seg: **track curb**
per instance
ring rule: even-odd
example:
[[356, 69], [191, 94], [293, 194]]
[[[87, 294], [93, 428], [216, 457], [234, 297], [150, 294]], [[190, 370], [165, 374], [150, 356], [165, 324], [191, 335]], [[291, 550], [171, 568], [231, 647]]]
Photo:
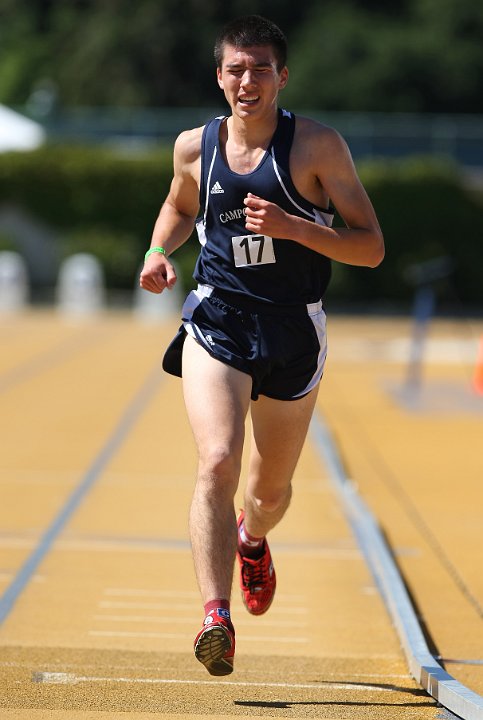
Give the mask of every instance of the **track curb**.
[[329, 478], [343, 506], [346, 516], [385, 603], [399, 636], [411, 674], [424, 690], [444, 707], [464, 720], [483, 720], [483, 697], [474, 692], [447, 673], [430, 652], [405, 585], [388, 546], [373, 514], [358, 493], [354, 484], [349, 480], [335, 442], [319, 409], [313, 416], [310, 428], [311, 437], [328, 470]]

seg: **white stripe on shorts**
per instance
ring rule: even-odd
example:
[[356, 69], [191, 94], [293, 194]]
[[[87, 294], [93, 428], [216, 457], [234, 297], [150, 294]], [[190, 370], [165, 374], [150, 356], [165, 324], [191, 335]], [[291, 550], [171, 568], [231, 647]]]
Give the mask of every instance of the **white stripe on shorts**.
[[314, 325], [319, 342], [320, 348], [317, 361], [317, 367], [315, 372], [307, 386], [299, 393], [293, 396], [293, 400], [307, 394], [318, 385], [323, 375], [327, 354], [326, 314], [322, 306], [322, 300], [317, 303], [307, 304], [308, 313]]

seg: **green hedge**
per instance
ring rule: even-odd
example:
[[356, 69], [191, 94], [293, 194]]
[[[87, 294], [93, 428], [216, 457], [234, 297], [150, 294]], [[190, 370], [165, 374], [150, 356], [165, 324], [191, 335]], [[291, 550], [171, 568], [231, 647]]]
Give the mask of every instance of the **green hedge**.
[[107, 283], [112, 287], [132, 287], [134, 278], [150, 240], [152, 229], [161, 204], [168, 191], [172, 172], [172, 149], [160, 150], [148, 157], [126, 156], [97, 147], [74, 147], [48, 146], [30, 153], [8, 153], [0, 156], [0, 203], [5, 202], [19, 206], [54, 229], [59, 238], [59, 258], [75, 252], [90, 252], [96, 255], [104, 265]]
[[446, 255], [452, 260], [454, 272], [446, 281], [440, 283], [439, 293], [451, 301], [457, 300], [483, 306], [483, 194], [469, 190], [460, 170], [451, 163], [423, 158], [413, 158], [400, 162], [366, 163], [360, 170], [360, 175], [375, 207], [386, 241], [386, 258], [379, 269], [370, 271], [371, 278], [365, 288], [365, 271], [351, 272], [350, 286], [370, 298], [383, 297], [399, 300], [407, 297], [413, 291], [405, 278], [408, 266]]
[[[131, 288], [151, 235], [153, 224], [169, 187], [172, 173], [172, 148], [161, 149], [148, 156], [123, 156], [107, 149], [51, 146], [31, 153], [9, 153], [0, 155], [0, 201], [17, 205], [53, 228], [59, 237], [60, 256], [81, 251], [93, 252], [104, 264], [108, 286], [120, 288]], [[399, 162], [383, 161], [359, 164], [360, 175], [377, 212], [386, 239], [386, 259], [376, 270], [334, 264], [334, 274], [327, 300], [362, 305], [368, 302], [409, 302], [414, 290], [404, 277], [409, 265], [447, 254], [454, 261], [454, 274], [440, 289], [441, 294], [454, 293], [464, 302], [482, 306], [483, 228], [483, 199], [467, 189], [456, 167], [444, 163], [420, 158]], [[191, 274], [199, 243], [193, 238], [174, 256], [184, 287], [192, 286]], [[2, 243], [10, 243], [9, 238], [1, 237]]]

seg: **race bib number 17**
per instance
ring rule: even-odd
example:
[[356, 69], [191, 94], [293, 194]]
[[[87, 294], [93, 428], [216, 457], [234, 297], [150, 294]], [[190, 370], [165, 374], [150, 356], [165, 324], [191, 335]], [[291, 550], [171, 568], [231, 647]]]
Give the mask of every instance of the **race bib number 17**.
[[273, 246], [273, 241], [271, 237], [262, 235], [246, 235], [242, 236], [232, 237], [235, 266], [240, 267], [255, 265], [276, 263]]

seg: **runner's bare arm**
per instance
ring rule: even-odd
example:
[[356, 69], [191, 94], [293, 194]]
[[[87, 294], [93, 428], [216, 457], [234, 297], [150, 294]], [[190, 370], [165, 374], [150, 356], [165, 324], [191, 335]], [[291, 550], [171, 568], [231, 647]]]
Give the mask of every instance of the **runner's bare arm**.
[[182, 133], [176, 141], [174, 151], [174, 174], [168, 195], [162, 206], [154, 227], [150, 247], [163, 247], [166, 254], [152, 253], [147, 259], [140, 276], [140, 286], [144, 289], [160, 294], [165, 288], [171, 289], [177, 280], [175, 269], [167, 257], [183, 244], [191, 235], [199, 207], [199, 184], [201, 139], [202, 127]]
[[320, 130], [310, 132], [308, 145], [311, 149], [305, 160], [306, 171], [313, 176], [330, 198], [346, 224], [346, 228], [329, 228], [287, 213], [276, 205], [250, 194], [245, 199], [248, 230], [273, 237], [284, 238], [297, 242], [336, 261], [354, 265], [374, 267], [382, 262], [384, 255], [384, 243], [381, 230], [371, 203], [358, 177], [347, 145], [336, 131], [318, 125]]

